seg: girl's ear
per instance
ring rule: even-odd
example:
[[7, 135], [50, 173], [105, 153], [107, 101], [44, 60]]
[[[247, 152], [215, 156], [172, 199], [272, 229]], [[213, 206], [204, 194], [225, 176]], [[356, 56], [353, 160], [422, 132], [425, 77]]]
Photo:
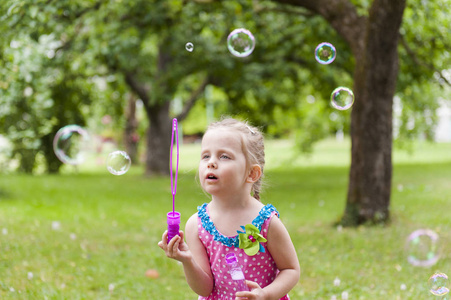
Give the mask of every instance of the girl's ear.
[[262, 174], [261, 167], [257, 164], [256, 164], [252, 166], [249, 174], [246, 180], [246, 182], [250, 183], [254, 183], [258, 181], [260, 178]]

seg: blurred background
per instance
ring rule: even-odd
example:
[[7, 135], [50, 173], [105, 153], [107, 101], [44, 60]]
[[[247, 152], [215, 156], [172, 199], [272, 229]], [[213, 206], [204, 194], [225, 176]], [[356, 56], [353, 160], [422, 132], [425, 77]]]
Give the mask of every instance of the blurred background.
[[[346, 0], [321, 1], [267, 0], [216, 1], [212, 0], [5, 0], [0, 3], [0, 230], [0, 299], [197, 299], [185, 282], [181, 266], [166, 258], [157, 245], [166, 226], [165, 214], [172, 208], [169, 163], [172, 119], [177, 117], [180, 146], [180, 169], [176, 207], [185, 222], [207, 198], [195, 180], [201, 138], [208, 124], [226, 115], [241, 119], [261, 128], [266, 138], [266, 186], [261, 200], [277, 207], [295, 243], [303, 272], [299, 283], [290, 294], [293, 299], [448, 299], [449, 295], [438, 288], [450, 287], [444, 276], [433, 277], [438, 287], [427, 281], [434, 273], [451, 274], [451, 223], [448, 212], [451, 208], [451, 35], [449, 27], [451, 0], [410, 1]], [[333, 56], [322, 57], [317, 47], [326, 41]], [[349, 90], [345, 100], [335, 99], [337, 87]], [[237, 28], [243, 36], [230, 34]]]

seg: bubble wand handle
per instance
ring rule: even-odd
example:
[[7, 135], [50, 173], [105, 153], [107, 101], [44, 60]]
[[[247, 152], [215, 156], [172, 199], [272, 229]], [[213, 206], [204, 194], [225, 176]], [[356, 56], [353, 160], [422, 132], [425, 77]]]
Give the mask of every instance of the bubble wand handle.
[[[170, 152], [170, 167], [171, 185], [171, 189], [173, 204], [173, 210], [167, 213], [168, 235], [168, 243], [175, 236], [179, 234], [180, 218], [180, 213], [175, 211], [175, 197], [177, 189], [178, 170], [179, 164], [179, 148], [178, 129], [178, 125], [177, 120], [175, 117], [172, 122], [172, 132]], [[174, 132], [175, 134], [175, 138], [177, 151], [176, 156], [177, 154], [177, 160], [176, 164], [175, 177], [173, 170], [173, 160], [172, 162], [174, 143]]]
[[[178, 129], [178, 125], [177, 120], [178, 119], [174, 118], [172, 124], [172, 135], [171, 139], [170, 158], [170, 166], [171, 186], [171, 190], [173, 198], [173, 212], [175, 212], [175, 198], [177, 187], [178, 172], [179, 162], [179, 146]], [[177, 155], [176, 170], [175, 175], [175, 179], [174, 181], [173, 164], [172, 157], [173, 159], [174, 138], [174, 133], [175, 131], [175, 136], [177, 152], [176, 155]]]

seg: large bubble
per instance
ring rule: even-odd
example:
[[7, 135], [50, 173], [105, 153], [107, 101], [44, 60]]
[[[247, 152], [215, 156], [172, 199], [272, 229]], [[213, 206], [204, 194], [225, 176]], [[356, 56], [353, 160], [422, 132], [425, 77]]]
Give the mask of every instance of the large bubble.
[[81, 127], [77, 125], [68, 125], [61, 128], [56, 134], [53, 141], [53, 146], [54, 152], [58, 159], [62, 162], [66, 164], [76, 165], [80, 164], [85, 161], [86, 153], [87, 149], [89, 149], [90, 137], [87, 131]]
[[410, 264], [414, 266], [429, 267], [433, 265], [437, 262], [439, 258], [438, 245], [438, 235], [434, 231], [427, 229], [420, 229], [411, 233], [408, 237], [406, 243], [407, 259]]
[[353, 105], [354, 101], [354, 95], [351, 89], [350, 89], [346, 87], [337, 87], [331, 94], [331, 105], [335, 108], [339, 110], [346, 110], [350, 108]]
[[250, 55], [253, 51], [255, 47], [255, 38], [249, 30], [243, 28], [239, 28], [232, 31], [229, 35], [227, 39], [227, 45], [229, 50], [234, 56], [239, 57], [245, 57]]
[[108, 155], [107, 162], [107, 168], [110, 173], [114, 175], [122, 175], [126, 173], [129, 169], [131, 165], [131, 160], [128, 154], [124, 151], [114, 151]]
[[321, 64], [328, 64], [332, 63], [335, 59], [336, 55], [336, 51], [335, 47], [331, 44], [326, 42], [323, 42], [318, 45], [315, 50], [315, 57], [317, 61]]

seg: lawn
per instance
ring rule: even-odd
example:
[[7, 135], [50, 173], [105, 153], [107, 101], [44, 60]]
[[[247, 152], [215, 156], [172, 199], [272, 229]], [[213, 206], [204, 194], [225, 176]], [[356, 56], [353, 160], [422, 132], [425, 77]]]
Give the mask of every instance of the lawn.
[[[66, 169], [63, 175], [50, 175], [29, 176], [13, 174], [0, 174], [0, 299], [198, 299], [185, 282], [181, 264], [168, 259], [157, 245], [166, 226], [166, 213], [172, 209], [169, 178], [144, 178], [142, 167], [134, 167], [125, 175], [115, 177], [103, 169], [90, 166], [79, 170]], [[267, 148], [266, 186], [262, 195], [263, 203], [273, 203], [281, 214], [281, 219], [287, 227], [297, 250], [302, 272], [300, 281], [290, 294], [292, 299], [439, 299], [428, 292], [428, 278], [437, 270], [451, 275], [451, 144], [437, 144], [417, 143], [412, 154], [397, 150], [394, 154], [394, 164], [391, 212], [392, 222], [387, 226], [348, 228], [333, 227], [344, 209], [350, 160], [349, 141], [326, 140], [318, 144], [312, 156], [298, 156], [289, 141], [268, 141]], [[176, 209], [182, 213], [182, 223], [195, 211], [197, 206], [209, 200], [194, 179], [199, 152], [199, 144], [181, 146], [181, 168], [179, 176]], [[427, 268], [415, 267], [408, 263], [405, 248], [406, 237], [413, 231], [422, 228], [433, 229], [439, 236], [440, 259], [435, 265]], [[144, 275], [148, 269], [158, 271], [158, 278], [149, 278]]]

